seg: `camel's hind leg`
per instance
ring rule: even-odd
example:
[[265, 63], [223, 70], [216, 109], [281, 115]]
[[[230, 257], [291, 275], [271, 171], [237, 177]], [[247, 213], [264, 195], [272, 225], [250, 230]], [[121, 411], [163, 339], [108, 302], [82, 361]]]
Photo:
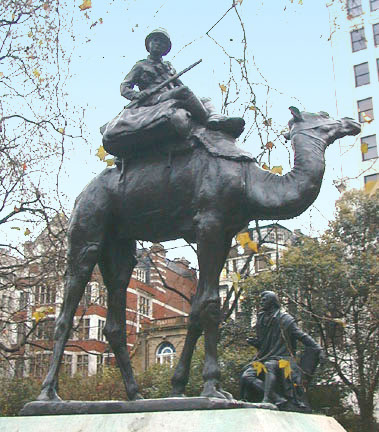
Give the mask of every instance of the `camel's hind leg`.
[[135, 255], [136, 249], [135, 240], [127, 240], [121, 241], [113, 237], [105, 247], [99, 263], [101, 272], [108, 291], [108, 310], [106, 324], [104, 329], [104, 333], [115, 355], [123, 380], [129, 400], [141, 399], [134, 376], [127, 347], [126, 334], [126, 292], [133, 269], [136, 263]]
[[73, 221], [70, 226], [68, 237], [69, 244], [67, 258], [67, 267], [65, 275], [64, 298], [61, 310], [55, 326], [53, 355], [48, 373], [42, 385], [42, 391], [36, 400], [61, 400], [57, 394], [57, 381], [59, 368], [72, 325], [73, 319], [80, 300], [92, 273], [94, 267], [98, 260], [99, 249], [102, 235], [100, 226], [95, 230], [90, 231], [78, 222]]

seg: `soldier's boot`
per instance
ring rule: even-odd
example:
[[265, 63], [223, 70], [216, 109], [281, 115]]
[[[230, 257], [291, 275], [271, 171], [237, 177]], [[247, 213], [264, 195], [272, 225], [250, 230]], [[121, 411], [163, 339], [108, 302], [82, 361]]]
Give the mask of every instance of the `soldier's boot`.
[[243, 132], [245, 126], [245, 122], [243, 118], [239, 117], [230, 117], [222, 115], [217, 113], [213, 105], [209, 99], [202, 99], [202, 102], [206, 109], [207, 109], [208, 115], [207, 127], [212, 130], [219, 130], [223, 131], [227, 133], [237, 139]]

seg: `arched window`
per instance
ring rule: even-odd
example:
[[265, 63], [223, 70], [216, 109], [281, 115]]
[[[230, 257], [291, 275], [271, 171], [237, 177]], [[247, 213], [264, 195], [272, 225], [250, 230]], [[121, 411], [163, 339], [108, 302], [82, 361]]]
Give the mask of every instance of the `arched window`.
[[169, 364], [172, 368], [175, 355], [175, 350], [174, 346], [170, 343], [166, 342], [162, 342], [158, 347], [156, 353], [156, 362], [162, 364]]

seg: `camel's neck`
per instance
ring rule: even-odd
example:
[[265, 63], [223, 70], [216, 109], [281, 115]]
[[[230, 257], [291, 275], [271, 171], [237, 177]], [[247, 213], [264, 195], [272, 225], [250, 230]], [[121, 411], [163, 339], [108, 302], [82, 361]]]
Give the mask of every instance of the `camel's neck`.
[[314, 202], [318, 195], [320, 189], [325, 166], [324, 161], [324, 151], [326, 146], [324, 142], [306, 133], [299, 133], [292, 138], [292, 143], [295, 150], [295, 157], [294, 168], [288, 173], [283, 176], [279, 176], [260, 169], [253, 165], [247, 173], [248, 197], [248, 209], [250, 219], [286, 219], [298, 216], [304, 211]]

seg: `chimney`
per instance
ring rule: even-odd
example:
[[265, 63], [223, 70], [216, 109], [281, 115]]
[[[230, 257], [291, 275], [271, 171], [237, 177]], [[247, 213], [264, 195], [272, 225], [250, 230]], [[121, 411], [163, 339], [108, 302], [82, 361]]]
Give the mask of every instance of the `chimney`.
[[159, 243], [154, 243], [150, 248], [149, 257], [151, 261], [150, 276], [150, 281], [151, 285], [155, 287], [159, 290], [164, 290], [164, 282], [166, 279], [166, 252], [163, 246]]

